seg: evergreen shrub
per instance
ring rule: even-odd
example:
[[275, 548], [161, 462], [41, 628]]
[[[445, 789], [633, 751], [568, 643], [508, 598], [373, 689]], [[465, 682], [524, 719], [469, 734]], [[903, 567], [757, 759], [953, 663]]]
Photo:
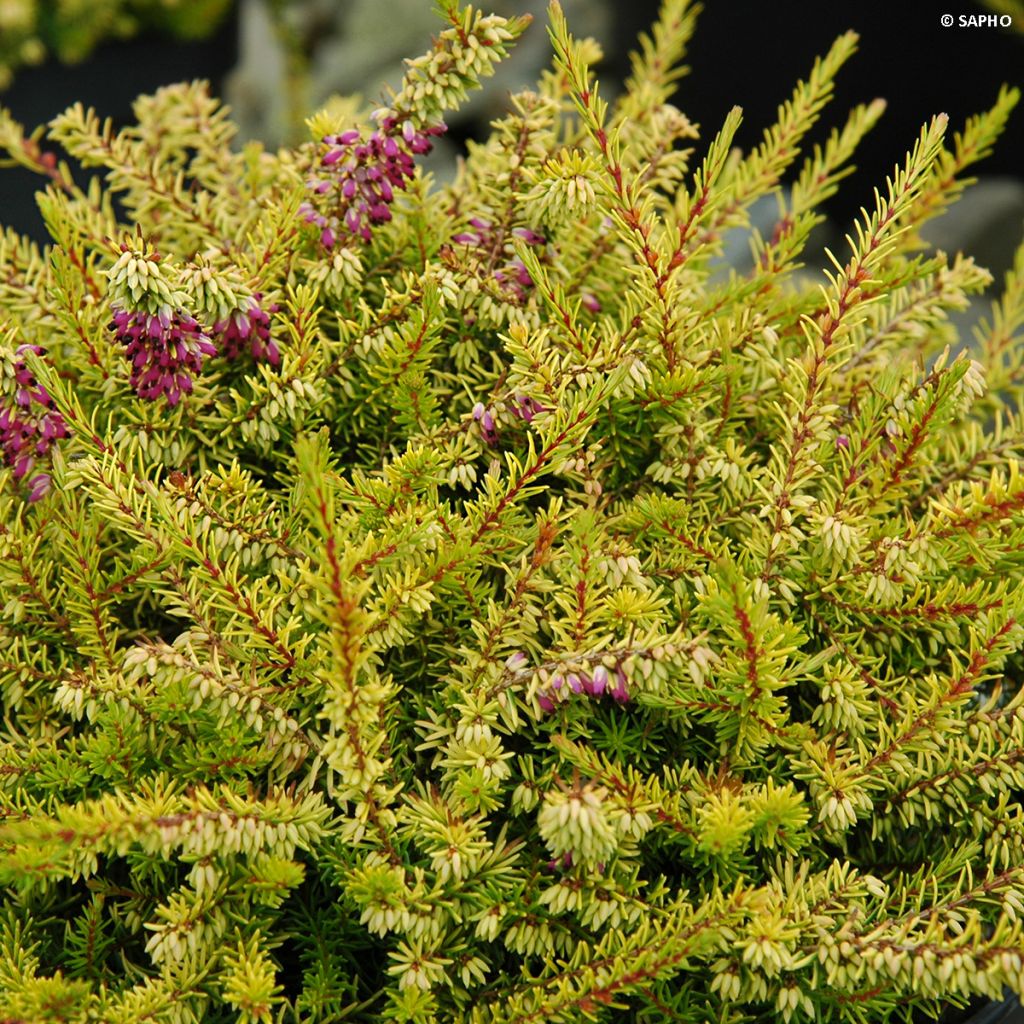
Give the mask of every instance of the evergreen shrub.
[[[1011, 88], [954, 136], [935, 115], [822, 274], [801, 270], [809, 235], [883, 104], [859, 105], [816, 147], [805, 143], [856, 40], [845, 34], [798, 85], [754, 150], [736, 150], [737, 109], [707, 142], [671, 103], [696, 9], [668, 0], [615, 104], [603, 100], [591, 72], [599, 47], [571, 36], [556, 3], [549, 14], [555, 64], [466, 155], [453, 184], [438, 186], [419, 167], [444, 119], [528, 26], [442, 0], [439, 36], [379, 111], [342, 99], [309, 119], [312, 141], [294, 150], [232, 149], [232, 122], [200, 82], [138, 99], [135, 125], [119, 131], [77, 105], [34, 134], [0, 115], [5, 157], [45, 176], [38, 203], [53, 240], [44, 250], [8, 230], [0, 247], [0, 837], [0, 1018], [8, 1022], [454, 1022], [507, 1024], [896, 1020], [1024, 986], [1024, 661], [1024, 421], [1024, 248], [976, 339], [960, 339], [950, 317], [992, 281], [968, 256], [926, 252], [919, 229], [955, 200], [1018, 100]], [[723, 268], [722, 234], [746, 227], [752, 203], [778, 195], [775, 230], [751, 236], [753, 270]]]

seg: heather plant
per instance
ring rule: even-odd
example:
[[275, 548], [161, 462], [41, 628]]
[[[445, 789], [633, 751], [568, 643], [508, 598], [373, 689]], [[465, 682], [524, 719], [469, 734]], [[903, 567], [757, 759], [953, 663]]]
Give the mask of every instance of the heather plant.
[[[1018, 101], [1012, 88], [955, 135], [934, 115], [821, 276], [802, 269], [810, 232], [884, 105], [859, 105], [816, 147], [805, 143], [857, 41], [846, 34], [810, 70], [752, 151], [736, 150], [737, 109], [708, 141], [670, 100], [696, 16], [684, 0], [667, 0], [618, 101], [606, 104], [591, 72], [599, 47], [572, 37], [556, 3], [549, 14], [555, 64], [467, 154], [454, 183], [440, 188], [418, 166], [444, 120], [528, 26], [443, 0], [443, 28], [381, 110], [340, 99], [309, 119], [312, 141], [293, 150], [232, 149], [232, 122], [200, 82], [138, 99], [135, 124], [120, 131], [76, 105], [34, 134], [0, 115], [0, 147], [44, 178], [38, 204], [53, 241], [45, 250], [8, 230], [0, 248], [0, 692], [0, 1019], [21, 1022], [462, 1022], [898, 1020], [1024, 985], [1024, 700], [1023, 249], [975, 339], [960, 338], [949, 316], [992, 281], [968, 256], [925, 251], [919, 228], [954, 202]], [[722, 240], [765, 194], [779, 196], [775, 230], [751, 236], [753, 270], [722, 267]], [[83, 184], [53, 146], [98, 175]]]

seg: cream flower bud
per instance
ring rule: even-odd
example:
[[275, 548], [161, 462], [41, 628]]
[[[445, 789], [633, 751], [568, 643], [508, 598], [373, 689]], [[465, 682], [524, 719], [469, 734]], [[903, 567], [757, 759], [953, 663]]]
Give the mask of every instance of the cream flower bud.
[[591, 866], [608, 859], [618, 845], [617, 831], [609, 821], [602, 801], [607, 791], [589, 784], [567, 790], [555, 790], [546, 794], [538, 818], [539, 830], [551, 853], [557, 858], [571, 852], [577, 861]]

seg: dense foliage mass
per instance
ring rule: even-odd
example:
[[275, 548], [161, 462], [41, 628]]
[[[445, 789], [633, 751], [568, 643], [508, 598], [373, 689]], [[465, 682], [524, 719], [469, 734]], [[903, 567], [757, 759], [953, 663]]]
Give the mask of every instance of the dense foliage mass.
[[[877, 1020], [1022, 985], [1024, 954], [1023, 688], [1024, 249], [969, 353], [948, 318], [991, 280], [969, 257], [923, 252], [917, 230], [957, 198], [967, 168], [988, 151], [1018, 98], [1012, 89], [950, 140], [945, 116], [933, 117], [822, 279], [799, 269], [809, 232], [883, 105], [859, 106], [800, 163], [799, 152], [856, 40], [844, 35], [796, 88], [755, 150], [735, 150], [738, 109], [707, 144], [670, 100], [695, 16], [683, 0], [668, 0], [620, 99], [609, 108], [590, 75], [597, 44], [575, 41], [553, 5], [554, 66], [468, 154], [453, 185], [437, 188], [417, 166], [444, 119], [527, 26], [444, 3], [447, 24], [382, 110], [340, 101], [309, 121], [314, 141], [293, 151], [232, 150], [232, 123], [200, 83], [138, 99], [135, 125], [120, 132], [76, 106], [34, 135], [0, 115], [0, 147], [48, 179], [38, 201], [54, 242], [45, 251], [8, 231], [0, 248], [0, 643], [0, 1018], [21, 1022], [468, 1022]], [[751, 237], [753, 270], [741, 274], [723, 265], [721, 240], [768, 193], [780, 196], [775, 230]], [[50, 144], [99, 174], [81, 185]]]

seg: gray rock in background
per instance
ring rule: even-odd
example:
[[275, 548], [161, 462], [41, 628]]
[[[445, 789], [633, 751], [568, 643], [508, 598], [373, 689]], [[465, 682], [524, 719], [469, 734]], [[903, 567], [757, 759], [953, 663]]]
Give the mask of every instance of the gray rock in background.
[[[360, 94], [369, 105], [376, 105], [386, 86], [398, 87], [404, 70], [403, 60], [427, 52], [433, 36], [444, 27], [429, 0], [350, 0], [340, 3], [329, 0], [296, 0], [278, 4], [286, 29], [308, 55], [308, 86], [304, 113], [312, 113], [334, 95]], [[243, 0], [240, 12], [240, 63], [225, 84], [225, 93], [245, 138], [257, 138], [272, 147], [296, 137], [288, 100], [287, 59], [267, 0]], [[533, 85], [551, 61], [551, 49], [546, 30], [546, 0], [489, 0], [486, 10], [506, 16], [532, 14], [535, 21], [516, 44], [512, 54], [453, 117], [452, 124], [485, 123], [505, 111], [507, 94]], [[595, 37], [608, 49], [613, 20], [610, 0], [567, 0], [563, 5], [575, 35]]]
[[963, 252], [992, 273], [994, 280], [985, 295], [972, 297], [968, 309], [950, 312], [950, 320], [957, 328], [962, 341], [969, 342], [974, 328], [983, 317], [989, 318], [992, 300], [1002, 294], [1005, 274], [1012, 267], [1015, 251], [1024, 238], [1024, 184], [1015, 178], [979, 178], [977, 183], [967, 188], [956, 203], [941, 216], [925, 225], [921, 233], [924, 240], [932, 247], [948, 253]]
[[258, 139], [270, 148], [282, 144], [288, 109], [287, 91], [284, 86], [287, 65], [283, 48], [278, 40], [269, 9], [262, 0], [242, 0], [239, 12], [239, 63], [226, 77], [223, 86], [224, 96], [232, 109], [232, 115], [240, 130], [242, 140]]
[[1012, 264], [1015, 250], [1024, 230], [1024, 182], [1011, 178], [988, 177], [967, 188], [958, 201], [941, 216], [932, 221], [922, 229], [922, 237], [933, 247], [948, 252], [962, 251], [974, 257], [978, 263], [1000, 277]]

